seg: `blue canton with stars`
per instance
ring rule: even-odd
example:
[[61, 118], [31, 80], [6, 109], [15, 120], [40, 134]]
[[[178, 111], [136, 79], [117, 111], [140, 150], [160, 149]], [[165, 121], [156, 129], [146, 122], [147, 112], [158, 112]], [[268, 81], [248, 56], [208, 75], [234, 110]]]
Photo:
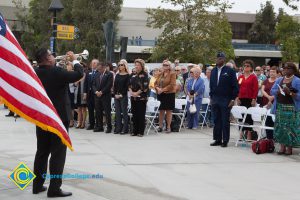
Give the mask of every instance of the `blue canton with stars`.
[[7, 29], [6, 31], [6, 25], [4, 21], [4, 19], [1, 13], [0, 14], [0, 35], [4, 36], [5, 37]]

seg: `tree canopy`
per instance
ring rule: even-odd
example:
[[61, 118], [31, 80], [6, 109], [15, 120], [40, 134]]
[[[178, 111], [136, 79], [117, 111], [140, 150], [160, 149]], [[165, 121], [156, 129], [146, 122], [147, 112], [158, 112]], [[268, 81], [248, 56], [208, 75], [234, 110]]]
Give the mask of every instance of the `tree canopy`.
[[[59, 24], [74, 25], [78, 30], [76, 39], [72, 40], [57, 40], [57, 54], [64, 54], [67, 50], [72, 50], [76, 53], [79, 53], [86, 49], [90, 52], [90, 57], [101, 58], [104, 56], [104, 47], [105, 43], [102, 25], [106, 20], [111, 19], [115, 21], [119, 20], [118, 16], [121, 11], [121, 6], [124, 0], [88, 0], [90, 1], [82, 0], [61, 0], [64, 8], [57, 16], [57, 21]], [[24, 34], [22, 35], [21, 44], [23, 48], [29, 56], [33, 56], [37, 48], [44, 47], [49, 48], [51, 33], [52, 29], [51, 22], [52, 13], [48, 12], [48, 10], [51, 0], [32, 0], [29, 4], [29, 11], [24, 13], [24, 7], [22, 4], [22, 0], [14, 0], [20, 12], [18, 15], [19, 19], [24, 23]]]
[[[234, 58], [234, 51], [231, 42], [232, 36], [231, 27], [225, 15], [225, 12], [231, 5], [226, 2], [218, 0], [161, 0], [165, 3], [170, 3], [180, 9], [176, 10], [164, 9], [160, 7], [156, 9], [147, 9], [148, 17], [148, 26], [154, 28], [163, 29], [162, 34], [159, 36], [157, 44], [154, 49], [151, 59], [156, 60], [168, 59], [173, 60], [177, 58], [182, 62], [207, 63], [215, 62], [215, 56], [218, 51], [224, 51], [230, 58]], [[216, 8], [215, 9], [214, 13], [207, 10], [212, 7]]]
[[270, 1], [267, 1], [265, 5], [261, 4], [261, 8], [259, 12], [256, 15], [255, 21], [249, 31], [248, 39], [249, 37], [249, 43], [267, 44], [271, 44], [275, 42], [275, 36], [276, 16], [274, 10], [274, 8]]
[[283, 62], [289, 61], [298, 62], [299, 62], [300, 56], [299, 58], [300, 52], [300, 23], [295, 20], [290, 16], [284, 13], [281, 17], [279, 22], [276, 27], [276, 34], [278, 41], [282, 47], [281, 48], [283, 59], [282, 57]]

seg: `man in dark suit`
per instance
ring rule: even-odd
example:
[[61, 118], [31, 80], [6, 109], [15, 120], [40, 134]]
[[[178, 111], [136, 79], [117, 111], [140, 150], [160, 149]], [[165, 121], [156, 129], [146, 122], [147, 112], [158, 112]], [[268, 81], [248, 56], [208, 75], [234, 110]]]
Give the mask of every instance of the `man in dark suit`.
[[230, 137], [230, 113], [231, 109], [234, 104], [234, 101], [238, 94], [239, 89], [235, 71], [229, 67], [225, 66], [225, 59], [226, 61], [225, 54], [221, 52], [217, 54], [216, 67], [212, 70], [211, 74], [210, 83], [210, 95], [211, 99], [212, 111], [214, 114], [214, 124], [215, 124], [213, 132], [213, 138], [215, 141], [210, 146], [218, 146], [227, 147]]
[[[71, 110], [68, 92], [69, 83], [73, 83], [79, 80], [83, 77], [83, 68], [75, 58], [74, 52], [68, 52], [67, 54], [74, 67], [74, 71], [70, 65], [69, 65], [67, 70], [55, 66], [55, 59], [49, 50], [42, 48], [37, 51], [36, 55], [36, 59], [40, 67], [35, 70], [42, 83], [46, 91], [65, 127], [68, 131]], [[42, 184], [44, 184], [47, 172], [47, 167], [49, 154], [51, 154], [49, 165], [50, 175], [54, 175], [58, 176], [62, 175], [64, 167], [66, 155], [66, 147], [58, 136], [52, 133], [45, 131], [38, 127], [36, 127], [37, 145], [37, 150], [34, 163], [34, 173], [36, 177], [33, 182], [33, 194], [37, 194], [46, 190], [47, 188]], [[49, 188], [47, 193], [48, 197], [63, 197], [72, 195], [72, 192], [65, 192], [60, 189], [62, 182], [62, 178], [55, 178], [50, 180]]]
[[106, 133], [111, 133], [112, 128], [111, 119], [111, 89], [113, 85], [113, 74], [109, 71], [106, 69], [108, 65], [107, 64], [99, 63], [98, 68], [99, 73], [97, 74], [93, 83], [93, 93], [95, 94], [95, 98], [96, 120], [96, 126], [94, 130], [94, 132], [100, 132], [104, 131], [103, 126], [103, 111], [105, 111], [106, 122], [107, 126]]
[[91, 63], [91, 67], [92, 71], [87, 73], [86, 76], [86, 80], [84, 83], [84, 99], [86, 99], [88, 108], [89, 116], [89, 125], [87, 129], [88, 130], [93, 130], [95, 125], [95, 95], [93, 92], [93, 87], [92, 89], [93, 82], [98, 73], [97, 68], [99, 61], [98, 59], [93, 59]]

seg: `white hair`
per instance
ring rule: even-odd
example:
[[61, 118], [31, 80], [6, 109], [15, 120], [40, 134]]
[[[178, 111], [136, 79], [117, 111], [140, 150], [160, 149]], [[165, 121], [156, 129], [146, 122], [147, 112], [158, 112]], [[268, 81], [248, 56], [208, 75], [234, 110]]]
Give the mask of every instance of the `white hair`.
[[211, 67], [210, 65], [209, 67], [207, 67], [206, 71], [209, 70], [207, 71], [212, 71], [213, 69], [212, 65]]
[[235, 67], [234, 66], [231, 62], [227, 62], [229, 63], [226, 63], [226, 67], [227, 66], [231, 68]]
[[202, 71], [200, 67], [198, 66], [196, 66], [192, 68], [194, 73], [196, 72], [200, 74], [201, 74]]

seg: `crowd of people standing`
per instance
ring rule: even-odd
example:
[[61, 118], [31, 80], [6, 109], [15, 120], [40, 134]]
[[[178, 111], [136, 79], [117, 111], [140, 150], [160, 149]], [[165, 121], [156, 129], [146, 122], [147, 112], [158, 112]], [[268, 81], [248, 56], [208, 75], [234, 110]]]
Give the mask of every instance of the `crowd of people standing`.
[[[217, 54], [216, 67], [190, 63], [186, 66], [180, 65], [179, 60], [175, 60], [173, 64], [168, 60], [164, 60], [161, 65], [149, 72], [143, 59], [135, 59], [133, 69], [129, 70], [127, 61], [123, 59], [116, 64], [104, 63], [94, 58], [88, 66], [83, 63], [84, 75], [79, 81], [69, 84], [69, 94], [72, 110], [76, 112], [72, 113], [69, 126], [93, 131], [120, 134], [128, 134], [143, 137], [145, 128], [145, 116], [148, 97], [160, 101], [157, 128], [158, 132], [171, 133], [172, 114], [175, 110], [175, 99], [186, 99], [186, 120], [188, 129], [197, 129], [200, 123], [207, 123], [208, 127], [213, 127], [214, 141], [211, 146], [221, 146], [226, 147], [230, 138], [230, 110], [233, 105], [245, 106], [246, 108], [258, 106], [272, 110], [276, 117], [275, 124], [271, 117], [267, 117], [266, 126], [275, 127], [274, 131], [266, 130], [267, 139], [276, 139], [281, 145], [280, 154], [291, 154], [292, 147], [300, 145], [299, 117], [300, 101], [300, 81], [298, 77], [299, 71], [294, 63], [288, 62], [281, 67], [275, 66], [256, 66], [254, 62], [248, 59], [244, 61], [241, 67], [237, 67], [233, 61], [226, 62], [226, 55], [221, 52]], [[252, 128], [243, 127], [240, 135], [248, 140], [253, 139]], [[209, 112], [206, 120], [198, 113], [202, 110], [206, 110], [207, 106]], [[253, 122], [251, 116], [247, 116], [245, 123], [252, 126]], [[210, 98], [210, 105], [202, 104], [203, 98]], [[112, 120], [112, 105], [114, 105], [114, 117]], [[74, 113], [77, 117], [77, 124], [73, 118]], [[191, 111], [190, 107], [194, 107], [195, 111]], [[134, 127], [130, 130], [130, 123]], [[132, 115], [132, 122], [130, 119], [129, 115]], [[86, 121], [88, 117], [88, 127]]]

